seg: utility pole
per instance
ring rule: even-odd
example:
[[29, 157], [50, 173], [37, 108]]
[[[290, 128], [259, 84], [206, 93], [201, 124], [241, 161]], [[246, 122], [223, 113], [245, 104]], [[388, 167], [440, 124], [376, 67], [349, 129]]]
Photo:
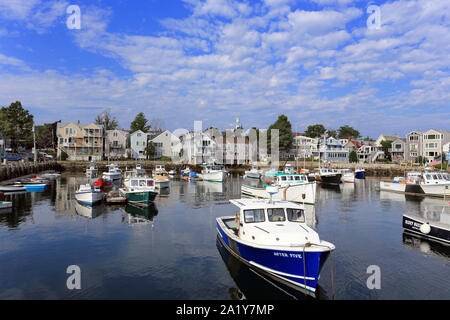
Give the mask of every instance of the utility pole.
[[35, 166], [37, 162], [37, 156], [36, 141], [35, 129], [35, 125], [33, 125], [33, 135], [34, 151], [34, 162]]

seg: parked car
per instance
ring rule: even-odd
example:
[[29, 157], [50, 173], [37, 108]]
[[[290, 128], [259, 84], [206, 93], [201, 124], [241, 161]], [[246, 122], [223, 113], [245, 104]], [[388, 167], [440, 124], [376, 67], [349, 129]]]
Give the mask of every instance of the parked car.
[[8, 161], [19, 161], [25, 158], [23, 158], [23, 157], [16, 154], [4, 154], [2, 157], [2, 162], [5, 158]]

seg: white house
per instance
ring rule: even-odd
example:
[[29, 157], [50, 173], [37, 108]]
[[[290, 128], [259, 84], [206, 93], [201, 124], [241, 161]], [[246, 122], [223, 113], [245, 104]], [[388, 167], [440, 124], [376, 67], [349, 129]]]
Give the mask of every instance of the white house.
[[181, 153], [182, 155], [181, 160], [186, 163], [193, 164], [212, 163], [217, 161], [216, 156], [216, 144], [214, 140], [207, 134], [201, 131], [195, 131], [193, 132], [189, 132], [181, 136], [180, 135], [181, 147]]
[[140, 130], [131, 133], [130, 135], [130, 141], [131, 157], [134, 159], [146, 159], [146, 155], [145, 151], [147, 144], [147, 134]]
[[170, 131], [166, 130], [151, 140], [150, 141], [154, 143], [156, 147], [156, 152], [155, 157], [160, 158], [163, 156], [173, 158], [179, 156], [181, 149], [181, 144], [180, 139], [171, 133]]

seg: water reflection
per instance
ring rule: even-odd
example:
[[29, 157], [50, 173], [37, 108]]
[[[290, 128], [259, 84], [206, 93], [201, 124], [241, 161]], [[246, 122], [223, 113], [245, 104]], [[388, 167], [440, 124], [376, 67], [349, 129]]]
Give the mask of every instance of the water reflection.
[[150, 224], [154, 228], [154, 218], [158, 213], [155, 203], [151, 203], [149, 206], [145, 207], [138, 206], [130, 204], [126, 205], [126, 207], [122, 209], [125, 214], [124, 220], [130, 225], [145, 225]]
[[94, 206], [87, 206], [79, 203], [78, 201], [74, 200], [74, 202], [75, 212], [79, 215], [90, 219], [94, 219], [99, 216], [103, 213], [105, 209], [105, 205], [103, 204], [98, 205]]
[[[305, 295], [291, 288], [266, 277], [261, 274], [256, 270], [249, 267], [230, 254], [219, 239], [217, 236], [216, 241], [216, 246], [228, 270], [237, 287], [232, 287], [228, 288], [228, 294], [232, 300], [243, 300], [247, 299], [251, 300], [255, 299], [260, 300], [313, 300], [314, 298], [308, 295]], [[317, 299], [327, 299], [326, 291], [318, 285], [316, 293], [317, 293]]]
[[405, 231], [402, 236], [403, 243], [406, 247], [414, 249], [426, 254], [442, 259], [445, 261], [449, 261], [450, 257], [450, 245], [442, 243], [438, 241], [433, 241], [422, 238], [417, 235], [413, 234], [409, 232]]

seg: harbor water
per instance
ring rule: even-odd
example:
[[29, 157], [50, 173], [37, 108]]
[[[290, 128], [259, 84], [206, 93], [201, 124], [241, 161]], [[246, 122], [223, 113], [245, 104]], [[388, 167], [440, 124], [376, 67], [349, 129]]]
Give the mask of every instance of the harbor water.
[[[101, 205], [90, 208], [78, 204], [74, 197], [76, 189], [87, 180], [82, 174], [65, 173], [43, 192], [30, 192], [4, 196], [5, 201], [13, 201], [13, 208], [0, 211], [0, 299], [267, 299], [302, 299], [301, 294], [295, 294], [262, 277], [229, 255], [216, 240], [216, 217], [235, 214], [236, 208], [227, 200], [240, 198], [240, 187], [244, 180], [238, 176], [230, 176], [225, 183], [172, 180], [170, 189], [157, 196], [154, 206], [145, 209], [119, 205]], [[335, 299], [450, 299], [450, 246], [426, 240], [404, 233], [402, 226], [402, 214], [407, 213], [438, 215], [442, 212], [432, 212], [445, 202], [441, 199], [420, 198], [378, 191], [379, 178], [368, 178], [334, 187], [318, 186], [316, 206], [307, 206], [306, 215], [307, 224], [318, 232], [321, 238], [334, 244], [336, 249], [323, 268], [319, 282], [318, 299], [330, 299], [332, 290], [331, 261], [333, 270]], [[67, 268], [72, 265], [80, 266], [81, 274], [81, 289], [70, 290], [67, 286]], [[380, 288], [370, 288], [371, 266], [380, 269]]]

